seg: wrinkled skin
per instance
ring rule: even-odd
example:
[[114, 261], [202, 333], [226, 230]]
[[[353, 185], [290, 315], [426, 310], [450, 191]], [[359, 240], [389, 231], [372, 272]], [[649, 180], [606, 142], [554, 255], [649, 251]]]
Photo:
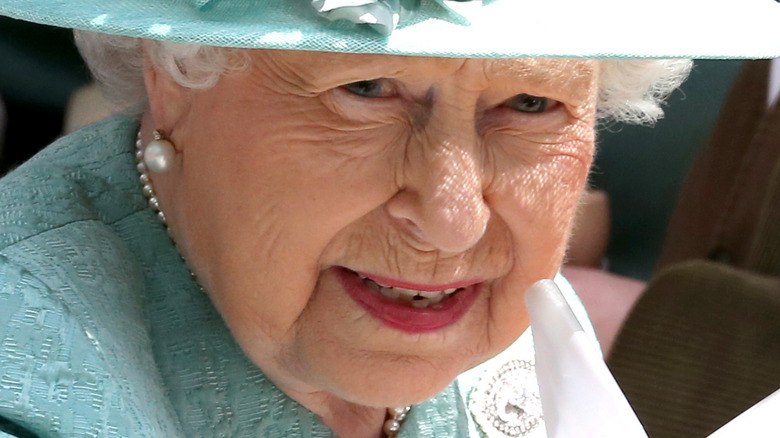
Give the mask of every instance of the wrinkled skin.
[[[151, 109], [142, 126], [146, 140], [155, 128], [166, 132], [179, 151], [172, 172], [151, 175], [175, 239], [245, 353], [286, 393], [316, 413], [342, 436], [378, 436], [385, 406], [406, 405], [434, 396], [461, 373], [508, 347], [528, 326], [523, 293], [536, 280], [553, 277], [560, 266], [571, 222], [594, 153], [594, 120], [598, 62], [582, 60], [465, 60], [251, 50], [248, 70], [227, 74], [210, 90], [180, 88], [165, 74], [148, 67], [146, 77]], [[412, 334], [388, 327], [358, 306], [344, 291], [333, 272], [334, 265], [423, 284], [442, 284], [474, 278], [484, 282], [475, 304], [459, 322], [430, 333]], [[545, 112], [524, 112], [512, 98], [522, 93], [551, 99]], [[382, 78], [363, 88], [346, 84]]]

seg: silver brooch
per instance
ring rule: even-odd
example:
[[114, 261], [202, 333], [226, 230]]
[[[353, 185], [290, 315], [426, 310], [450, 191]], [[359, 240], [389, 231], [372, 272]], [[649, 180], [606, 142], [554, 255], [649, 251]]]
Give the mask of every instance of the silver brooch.
[[546, 436], [543, 425], [542, 408], [533, 362], [524, 360], [514, 359], [503, 364], [497, 371], [491, 372], [481, 377], [469, 396], [469, 409], [476, 422], [488, 438], [499, 437], [515, 437]]

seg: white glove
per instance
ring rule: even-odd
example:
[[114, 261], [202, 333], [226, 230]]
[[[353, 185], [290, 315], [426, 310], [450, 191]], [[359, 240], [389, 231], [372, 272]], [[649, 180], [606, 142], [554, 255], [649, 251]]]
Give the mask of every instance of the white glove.
[[[599, 351], [585, 333], [563, 295], [552, 280], [543, 280], [534, 284], [527, 293], [526, 300], [531, 323], [536, 354], [536, 371], [545, 424], [549, 438], [647, 438], [647, 435], [607, 367]], [[708, 438], [775, 438], [780, 432], [780, 389], [713, 433]]]
[[645, 431], [607, 367], [597, 347], [588, 337], [555, 283], [550, 280], [543, 280], [534, 284], [527, 292], [526, 301], [531, 323], [536, 354], [536, 371], [546, 428], [549, 438], [647, 438]]

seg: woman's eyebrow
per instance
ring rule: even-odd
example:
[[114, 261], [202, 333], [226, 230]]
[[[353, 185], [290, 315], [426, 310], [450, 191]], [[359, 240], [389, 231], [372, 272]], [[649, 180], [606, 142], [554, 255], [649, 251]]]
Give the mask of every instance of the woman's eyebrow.
[[336, 53], [321, 57], [295, 56], [285, 62], [289, 70], [293, 71], [307, 89], [320, 90], [351, 82], [397, 76], [405, 69], [406, 65], [403, 59], [384, 56], [343, 54]]
[[558, 98], [565, 97], [569, 100], [579, 101], [583, 102], [587, 100], [594, 85], [598, 71], [597, 63], [588, 60], [556, 59], [543, 59], [525, 58], [523, 59], [504, 59], [486, 63], [485, 72], [486, 79], [507, 83], [514, 81], [533, 88], [535, 92], [544, 93], [547, 97]]

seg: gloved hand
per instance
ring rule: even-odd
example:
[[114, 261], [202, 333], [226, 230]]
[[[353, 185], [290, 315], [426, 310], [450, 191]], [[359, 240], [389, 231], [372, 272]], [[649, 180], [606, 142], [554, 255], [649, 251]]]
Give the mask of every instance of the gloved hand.
[[[549, 438], [647, 438], [645, 431], [607, 367], [596, 344], [587, 336], [558, 287], [550, 280], [543, 280], [534, 284], [525, 295], [531, 323], [536, 354], [536, 371], [545, 424]], [[709, 438], [765, 438], [776, 437], [780, 428], [780, 389], [709, 436]]]
[[553, 280], [543, 280], [534, 284], [527, 292], [526, 301], [531, 323], [536, 354], [536, 372], [548, 438], [647, 438], [645, 431], [607, 367], [597, 345], [588, 337]]

